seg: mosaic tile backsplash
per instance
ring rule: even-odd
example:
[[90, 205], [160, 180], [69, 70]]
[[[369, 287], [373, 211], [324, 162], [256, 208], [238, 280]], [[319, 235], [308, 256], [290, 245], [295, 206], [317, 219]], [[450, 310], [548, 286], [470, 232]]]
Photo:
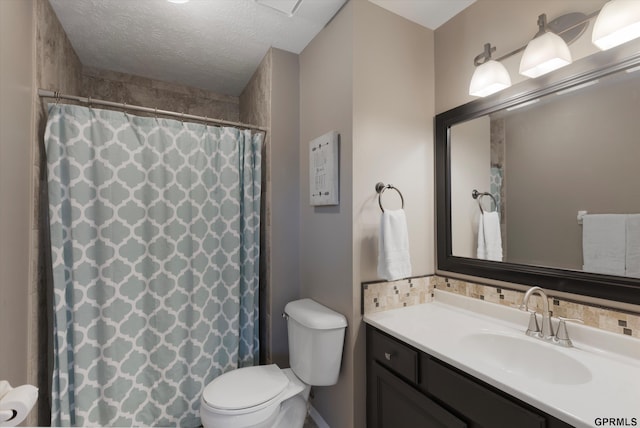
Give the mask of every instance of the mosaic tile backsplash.
[[428, 277], [418, 277], [389, 282], [385, 281], [364, 283], [362, 297], [362, 314], [371, 313], [429, 302], [433, 300], [433, 292], [436, 276], [430, 276]]
[[[363, 283], [362, 304], [362, 314], [372, 313], [416, 304], [427, 303], [433, 300], [433, 290], [436, 289], [490, 302], [517, 308], [522, 301], [524, 292], [517, 290], [473, 283], [465, 281], [433, 275], [388, 282], [375, 282]], [[549, 306], [553, 316], [579, 319], [589, 326], [612, 332], [640, 338], [640, 314], [584, 304], [567, 300], [549, 297]], [[541, 312], [542, 306], [540, 298], [536, 297], [531, 301], [530, 308]]]

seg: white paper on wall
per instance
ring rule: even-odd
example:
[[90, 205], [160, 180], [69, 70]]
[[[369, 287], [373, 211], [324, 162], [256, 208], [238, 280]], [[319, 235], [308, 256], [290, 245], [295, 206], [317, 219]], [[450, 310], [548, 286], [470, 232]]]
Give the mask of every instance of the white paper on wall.
[[310, 181], [310, 204], [314, 206], [329, 205], [339, 205], [339, 135], [336, 131], [332, 131], [313, 140], [309, 143]]

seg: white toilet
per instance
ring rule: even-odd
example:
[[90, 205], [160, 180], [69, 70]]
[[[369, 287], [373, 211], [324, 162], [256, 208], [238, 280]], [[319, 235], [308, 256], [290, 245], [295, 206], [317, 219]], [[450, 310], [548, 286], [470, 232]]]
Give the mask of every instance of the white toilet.
[[200, 416], [204, 428], [302, 428], [307, 412], [307, 402], [311, 386], [324, 386], [336, 384], [339, 375], [346, 324], [346, 317], [310, 299], [303, 299], [290, 302], [285, 306], [285, 316], [287, 320], [291, 369], [280, 369], [276, 364], [242, 368], [224, 374], [216, 378], [205, 387], [201, 400]]

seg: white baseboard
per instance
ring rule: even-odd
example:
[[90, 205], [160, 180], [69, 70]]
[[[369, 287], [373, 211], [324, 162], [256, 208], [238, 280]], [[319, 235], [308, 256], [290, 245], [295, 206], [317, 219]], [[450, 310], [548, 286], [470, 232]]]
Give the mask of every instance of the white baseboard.
[[313, 406], [309, 406], [309, 414], [312, 420], [314, 421], [318, 428], [330, 428], [330, 427], [327, 423]]

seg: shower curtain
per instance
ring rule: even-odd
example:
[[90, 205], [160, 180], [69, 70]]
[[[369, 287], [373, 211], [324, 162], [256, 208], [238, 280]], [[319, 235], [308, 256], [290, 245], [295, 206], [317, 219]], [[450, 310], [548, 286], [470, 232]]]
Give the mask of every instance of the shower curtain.
[[199, 426], [199, 400], [204, 386], [216, 376], [237, 367], [258, 364], [258, 265], [259, 255], [261, 135], [229, 127], [216, 127], [165, 119], [139, 117], [121, 112], [57, 104], [50, 106], [45, 138], [47, 157], [54, 286], [54, 357], [52, 419], [53, 426]]

